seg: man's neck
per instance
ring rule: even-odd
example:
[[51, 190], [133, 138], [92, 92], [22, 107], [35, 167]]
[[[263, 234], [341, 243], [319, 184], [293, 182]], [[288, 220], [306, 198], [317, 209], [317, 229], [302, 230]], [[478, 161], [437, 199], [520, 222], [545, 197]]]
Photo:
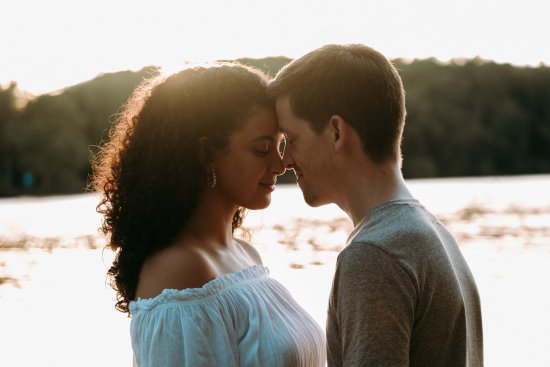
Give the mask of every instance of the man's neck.
[[337, 204], [341, 209], [347, 213], [355, 227], [364, 218], [369, 215], [372, 209], [389, 201], [403, 199], [414, 199], [402, 176], [399, 165], [395, 163], [390, 163], [381, 165], [371, 165], [363, 170], [357, 170], [355, 174], [350, 174], [348, 181], [344, 187], [341, 198]]

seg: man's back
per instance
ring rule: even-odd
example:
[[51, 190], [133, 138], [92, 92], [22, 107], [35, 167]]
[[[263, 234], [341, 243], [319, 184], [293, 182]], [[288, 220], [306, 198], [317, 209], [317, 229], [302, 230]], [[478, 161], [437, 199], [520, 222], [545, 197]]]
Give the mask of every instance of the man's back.
[[329, 366], [483, 366], [481, 311], [478, 292], [472, 275], [454, 239], [444, 226], [415, 200], [395, 200], [373, 209], [369, 217], [357, 226], [346, 247], [339, 256], [330, 300], [327, 326]]

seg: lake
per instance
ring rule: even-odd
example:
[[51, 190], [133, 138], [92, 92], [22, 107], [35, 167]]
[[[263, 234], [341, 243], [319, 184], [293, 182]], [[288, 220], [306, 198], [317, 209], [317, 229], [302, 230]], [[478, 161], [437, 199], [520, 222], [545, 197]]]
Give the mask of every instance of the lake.
[[[103, 249], [104, 241], [98, 231], [100, 217], [94, 212], [98, 197], [92, 194], [37, 198], [25, 197], [0, 200], [0, 366], [132, 366], [129, 336], [129, 319], [114, 309], [114, 293], [106, 284], [106, 272], [113, 257], [111, 252]], [[550, 286], [550, 175], [408, 180], [414, 195], [446, 224], [457, 239], [475, 277], [480, 291], [484, 321], [485, 365], [489, 367], [512, 366], [550, 367]], [[352, 228], [351, 223], [334, 204], [312, 209], [303, 202], [301, 193], [295, 185], [280, 185], [273, 194], [273, 204], [265, 210], [249, 212], [243, 223], [273, 276], [282, 282], [324, 328], [326, 307], [336, 258]]]

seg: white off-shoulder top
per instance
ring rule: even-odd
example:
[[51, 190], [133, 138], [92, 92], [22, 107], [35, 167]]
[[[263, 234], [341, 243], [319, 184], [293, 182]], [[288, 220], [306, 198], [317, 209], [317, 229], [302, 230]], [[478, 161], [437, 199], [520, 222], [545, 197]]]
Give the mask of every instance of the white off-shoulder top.
[[218, 276], [200, 288], [178, 290], [166, 289], [157, 297], [132, 301], [129, 306], [131, 315], [130, 332], [135, 366], [143, 367], [160, 366], [166, 367], [177, 366], [209, 367], [218, 366], [230, 367], [235, 366], [286, 366], [321, 367], [326, 365], [326, 344], [323, 330], [279, 282], [270, 277], [267, 267], [253, 266], [236, 272]]

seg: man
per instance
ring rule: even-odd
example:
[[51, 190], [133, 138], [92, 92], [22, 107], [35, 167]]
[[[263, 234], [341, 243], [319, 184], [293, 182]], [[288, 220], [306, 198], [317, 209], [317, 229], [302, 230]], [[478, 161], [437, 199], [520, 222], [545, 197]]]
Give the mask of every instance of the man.
[[475, 281], [454, 239], [442, 223], [422, 206], [410, 193], [401, 173], [401, 142], [406, 112], [403, 86], [399, 74], [388, 59], [378, 52], [364, 45], [328, 45], [311, 52], [285, 66], [270, 83], [269, 92], [275, 100], [281, 129], [287, 140], [282, 164], [294, 171], [305, 200], [311, 207], [334, 203], [348, 214], [355, 227], [344, 250], [339, 254], [330, 297], [327, 324], [328, 366], [483, 366], [482, 329], [480, 303]]

